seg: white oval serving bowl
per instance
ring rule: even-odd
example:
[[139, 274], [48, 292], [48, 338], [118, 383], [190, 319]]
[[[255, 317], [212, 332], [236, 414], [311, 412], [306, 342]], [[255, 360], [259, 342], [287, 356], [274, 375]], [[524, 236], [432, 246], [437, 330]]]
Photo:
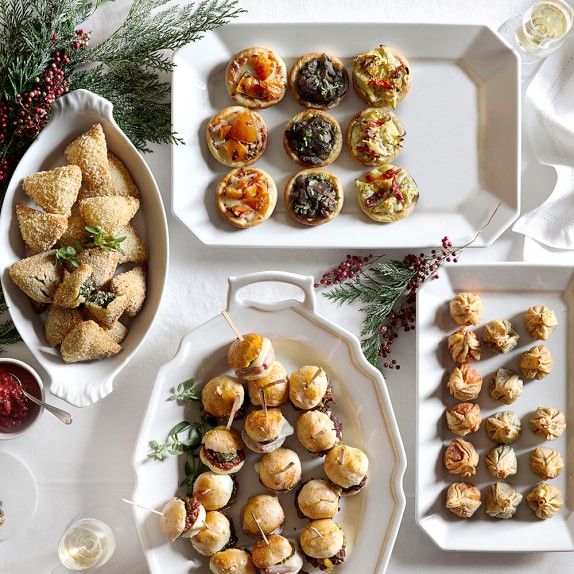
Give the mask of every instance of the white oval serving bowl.
[[[231, 316], [242, 332], [258, 331], [271, 338], [279, 361], [291, 372], [306, 363], [323, 366], [333, 381], [334, 412], [343, 424], [344, 441], [365, 451], [371, 457], [367, 485], [360, 494], [342, 499], [342, 508], [336, 519], [342, 525], [351, 551], [347, 561], [336, 569], [339, 574], [382, 574], [386, 569], [404, 511], [405, 501], [402, 482], [406, 464], [406, 457], [384, 379], [380, 373], [366, 361], [356, 336], [316, 314], [313, 278], [282, 272], [263, 272], [229, 279], [228, 308]], [[184, 457], [170, 457], [162, 462], [148, 460], [149, 440], [163, 441], [171, 428], [187, 416], [192, 421], [199, 417], [199, 405], [178, 406], [174, 401], [166, 401], [171, 389], [192, 376], [201, 384], [227, 370], [227, 349], [235, 337], [222, 316], [217, 316], [185, 336], [175, 357], [161, 368], [155, 382], [133, 456], [136, 484], [132, 499], [142, 505], [160, 510], [178, 489]], [[208, 572], [208, 560], [195, 553], [187, 539], [178, 540], [173, 544], [167, 543], [161, 531], [158, 516], [139, 508], [134, 508], [134, 515], [150, 571], [154, 574], [183, 574]], [[305, 294], [304, 301], [289, 300], [272, 303], [258, 303], [241, 299], [237, 294], [243, 287], [263, 281], [283, 282], [299, 286]], [[259, 456], [248, 451], [244, 468], [236, 475], [239, 483], [238, 502], [225, 513], [231, 516], [240, 535], [239, 544], [251, 545], [254, 541], [241, 534], [240, 512], [248, 496], [265, 492], [252, 466]], [[290, 435], [283, 446], [295, 450], [302, 459], [303, 480], [323, 476], [322, 458], [311, 457], [294, 437]], [[304, 522], [296, 517], [293, 491], [279, 496], [287, 517], [283, 535], [295, 538]], [[294, 424], [297, 413], [285, 404], [284, 415]], [[240, 428], [240, 420], [233, 427]]]
[[[83, 407], [93, 404], [113, 391], [113, 380], [135, 353], [144, 340], [152, 325], [158, 310], [167, 276], [169, 243], [165, 211], [155, 179], [142, 157], [113, 119], [113, 106], [109, 101], [86, 90], [76, 90], [56, 100], [51, 119], [27, 151], [18, 165], [9, 184], [0, 216], [0, 263], [2, 287], [11, 317], [23, 340], [47, 373], [50, 392], [75, 406]], [[23, 178], [35, 172], [65, 164], [63, 150], [67, 144], [97, 122], [102, 124], [109, 148], [128, 168], [141, 192], [142, 206], [132, 223], [141, 234], [149, 250], [147, 295], [143, 310], [129, 323], [129, 332], [122, 345], [123, 349], [118, 355], [105, 360], [71, 364], [64, 364], [57, 349], [48, 346], [44, 338], [43, 318], [33, 311], [27, 296], [11, 281], [8, 271], [10, 266], [25, 256], [23, 243], [15, 214], [16, 202], [31, 203], [19, 185]]]

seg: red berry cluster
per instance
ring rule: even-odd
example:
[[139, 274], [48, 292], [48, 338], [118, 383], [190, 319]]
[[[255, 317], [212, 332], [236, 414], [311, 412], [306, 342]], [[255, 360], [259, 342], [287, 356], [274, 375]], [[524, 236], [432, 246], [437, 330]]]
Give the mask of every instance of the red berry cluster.
[[[412, 270], [412, 276], [405, 289], [403, 296], [399, 298], [397, 306], [388, 315], [378, 330], [380, 338], [379, 356], [384, 360], [383, 369], [400, 369], [400, 366], [395, 359], [389, 360], [392, 345], [396, 341], [400, 330], [407, 332], [414, 331], [416, 326], [416, 294], [421, 285], [429, 279], [437, 279], [440, 268], [447, 262], [458, 262], [458, 252], [446, 235], [441, 241], [441, 249], [432, 249], [429, 254], [409, 254], [404, 257], [403, 264]], [[370, 255], [365, 257], [349, 255], [336, 267], [321, 276], [320, 283], [315, 283], [315, 288], [336, 285], [354, 277], [361, 272], [368, 271], [367, 264], [372, 264], [381, 258]]]
[[53, 53], [51, 62], [41, 75], [34, 80], [34, 86], [30, 91], [17, 95], [15, 99], [17, 114], [14, 127], [14, 134], [18, 137], [28, 137], [33, 138], [46, 124], [50, 116], [52, 105], [57, 98], [69, 91], [70, 81], [67, 77], [64, 70], [70, 59], [64, 50], [58, 50]]
[[348, 254], [345, 259], [336, 267], [323, 274], [320, 279], [320, 283], [315, 283], [315, 288], [331, 286], [344, 282], [345, 280], [354, 278], [356, 275], [362, 271], [367, 263], [372, 263], [380, 258], [374, 258], [373, 255], [369, 255], [362, 257]]
[[89, 32], [87, 32], [82, 29], [75, 30], [76, 39], [71, 44], [71, 49], [76, 51], [82, 47], [88, 46], [89, 42], [91, 36]]

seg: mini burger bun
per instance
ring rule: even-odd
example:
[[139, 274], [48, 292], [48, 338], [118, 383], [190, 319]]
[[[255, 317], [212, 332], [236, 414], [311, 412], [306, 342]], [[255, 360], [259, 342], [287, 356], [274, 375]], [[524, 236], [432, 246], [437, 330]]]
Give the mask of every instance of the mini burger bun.
[[[264, 494], [255, 496], [249, 498], [243, 512], [243, 530], [250, 536], [260, 537], [260, 529], [267, 535], [280, 532], [285, 520], [285, 516], [284, 511], [277, 497]], [[254, 518], [257, 518], [257, 523]]]
[[321, 373], [309, 384], [314, 375], [317, 370], [318, 366], [305, 365], [292, 373], [289, 378], [289, 384], [290, 400], [296, 408], [307, 410], [314, 408], [319, 405], [327, 390], [328, 386], [328, 380], [325, 371], [321, 368]]
[[266, 410], [256, 410], [249, 413], [245, 420], [245, 430], [248, 436], [254, 441], [261, 442], [274, 439], [278, 437], [282, 430], [286, 421], [280, 409], [276, 408], [271, 408]]
[[315, 520], [319, 519], [334, 518], [339, 510], [339, 499], [341, 495], [340, 488], [322, 479], [313, 479], [304, 484], [297, 496], [296, 503], [301, 513], [307, 517]]
[[334, 447], [327, 455], [324, 462], [324, 470], [330, 480], [335, 484], [345, 489], [359, 485], [368, 473], [369, 463], [367, 455], [359, 449], [341, 444]]
[[321, 411], [315, 410], [304, 412], [298, 419], [296, 425], [296, 430], [297, 438], [306, 449], [313, 453], [321, 453], [333, 447], [339, 441], [334, 425], [333, 421], [329, 415]]
[[205, 556], [211, 556], [217, 552], [221, 551], [230, 541], [232, 534], [232, 529], [230, 521], [225, 515], [217, 511], [206, 512], [205, 524], [200, 530], [198, 534], [191, 539], [192, 545], [197, 552]]
[[228, 352], [228, 362], [230, 367], [235, 370], [246, 368], [257, 358], [263, 349], [264, 337], [257, 333], [249, 333], [243, 336], [243, 340], [237, 339], [230, 345]]
[[[294, 451], [286, 448], [280, 448], [272, 452], [264, 455], [255, 466], [255, 470], [259, 475], [260, 482], [267, 488], [274, 491], [282, 492], [290, 490], [296, 486], [301, 479], [301, 465], [299, 457]], [[286, 467], [293, 463], [289, 468]]]
[[202, 390], [202, 402], [204, 409], [207, 414], [217, 418], [227, 418], [231, 412], [236, 398], [239, 394], [241, 401], [243, 405], [245, 392], [243, 386], [237, 379], [227, 375], [222, 375], [212, 379], [205, 384]]
[[[248, 382], [248, 389], [251, 403], [256, 406], [262, 405], [261, 398], [261, 390], [263, 389], [266, 403], [268, 407], [277, 407], [289, 401], [289, 388], [287, 372], [284, 366], [277, 361], [274, 361], [271, 371], [268, 375], [262, 378]], [[270, 383], [274, 383], [282, 379], [284, 382], [276, 384], [270, 385]]]
[[184, 531], [187, 513], [186, 507], [184, 501], [178, 498], [174, 497], [166, 503], [163, 509], [163, 514], [160, 519], [160, 526], [165, 536], [169, 542], [172, 542], [178, 538], [182, 533]]
[[307, 556], [318, 559], [325, 559], [336, 555], [341, 549], [345, 543], [344, 535], [340, 527], [330, 519], [323, 519], [310, 522], [300, 535], [300, 542], [302, 550]]
[[206, 449], [222, 453], [236, 453], [244, 448], [243, 442], [238, 432], [233, 429], [227, 429], [223, 426], [219, 426], [206, 432], [202, 440], [202, 447], [200, 450], [200, 459], [210, 470], [217, 474], [229, 474], [232, 472], [237, 472], [244, 466], [244, 459], [231, 470], [225, 471], [213, 465], [207, 457], [205, 451]]
[[256, 541], [252, 548], [252, 557], [254, 565], [260, 569], [268, 568], [281, 563], [291, 556], [293, 549], [289, 540], [279, 535], [272, 535], [268, 537], [268, 545], [263, 539]]
[[256, 570], [251, 557], [247, 551], [235, 548], [231, 548], [224, 551], [215, 553], [211, 558], [209, 566], [212, 574], [256, 574]]
[[233, 495], [234, 487], [234, 482], [231, 476], [219, 474], [212, 472], [204, 472], [198, 476], [193, 485], [193, 496], [202, 503], [206, 510], [210, 511], [215, 510], [219, 510], [228, 506]]

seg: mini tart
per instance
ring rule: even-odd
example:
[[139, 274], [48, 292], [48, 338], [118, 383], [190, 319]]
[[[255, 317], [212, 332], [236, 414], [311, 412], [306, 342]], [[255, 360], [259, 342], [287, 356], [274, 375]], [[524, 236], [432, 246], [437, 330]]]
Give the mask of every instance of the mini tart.
[[353, 159], [364, 165], [376, 167], [393, 161], [399, 154], [402, 149], [405, 131], [397, 116], [390, 109], [368, 108], [355, 115], [349, 124], [346, 133], [346, 144]]
[[356, 181], [359, 205], [365, 214], [375, 221], [382, 223], [391, 223], [409, 216], [415, 207], [419, 197], [419, 190], [413, 178], [402, 168], [387, 164], [368, 172], [365, 176]]
[[299, 172], [290, 178], [284, 190], [284, 200], [288, 213], [296, 220], [305, 225], [315, 226], [327, 223], [336, 217], [341, 210], [344, 200], [344, 195], [342, 187], [338, 179], [334, 174], [322, 169], [307, 169]]
[[208, 123], [206, 129], [206, 138], [209, 149], [214, 158], [224, 165], [231, 167], [244, 167], [253, 163], [260, 158], [266, 148], [268, 137], [267, 128], [263, 119], [258, 113], [239, 106], [232, 106], [219, 111]]
[[277, 190], [274, 182], [267, 172], [260, 169], [248, 167], [232, 170], [219, 183], [216, 190], [216, 203], [221, 214], [233, 225], [240, 228], [252, 227], [260, 224], [271, 215], [275, 207], [277, 199]]
[[227, 90], [231, 98], [240, 105], [254, 109], [266, 108], [279, 102], [285, 95], [287, 83], [287, 73], [285, 64], [281, 58], [271, 50], [259, 47], [253, 47], [241, 51], [234, 56], [227, 66], [225, 78]]
[[294, 100], [309, 108], [322, 109], [329, 109], [337, 106], [347, 94], [349, 86], [349, 75], [340, 59], [328, 54], [319, 52], [313, 52], [304, 55], [297, 60], [289, 73], [289, 83]]
[[410, 87], [410, 74], [408, 62], [396, 49], [382, 45], [367, 53], [358, 55], [354, 61], [352, 74], [354, 87], [357, 94], [362, 100], [371, 106], [380, 107], [389, 106], [393, 108], [407, 95]]
[[341, 152], [342, 146], [342, 134], [338, 122], [329, 114], [320, 110], [309, 110], [300, 113], [293, 117], [286, 126], [283, 139], [283, 146], [289, 158], [305, 167], [322, 167], [335, 161]]

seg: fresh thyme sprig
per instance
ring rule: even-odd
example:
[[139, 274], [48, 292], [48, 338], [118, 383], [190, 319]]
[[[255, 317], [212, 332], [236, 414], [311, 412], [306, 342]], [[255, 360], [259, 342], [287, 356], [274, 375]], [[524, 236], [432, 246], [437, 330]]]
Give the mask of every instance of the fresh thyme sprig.
[[78, 258], [78, 250], [71, 246], [63, 246], [56, 250], [54, 255], [56, 262], [66, 262], [70, 263], [73, 267], [77, 268], [80, 264]]
[[119, 237], [105, 233], [105, 231], [98, 227], [86, 226], [85, 229], [89, 235], [89, 240], [86, 245], [86, 248], [96, 247], [106, 251], [116, 251], [124, 255], [126, 255], [120, 244], [126, 239], [126, 236]]
[[172, 394], [168, 397], [167, 401], [176, 401], [180, 406], [192, 401], [197, 401], [201, 400], [201, 392], [196, 388], [197, 384], [194, 378], [191, 378], [178, 384], [175, 389], [172, 389]]
[[149, 441], [150, 450], [147, 456], [151, 459], [160, 461], [164, 461], [171, 455], [177, 456], [185, 453], [189, 453], [200, 447], [205, 428], [202, 422], [197, 422], [181, 421], [170, 430], [164, 443], [155, 440]]
[[186, 461], [184, 467], [184, 471], [185, 477], [180, 483], [180, 487], [187, 487], [187, 493], [190, 497], [193, 491], [193, 486], [197, 478], [203, 471], [204, 467], [200, 460], [197, 456], [193, 454]]

